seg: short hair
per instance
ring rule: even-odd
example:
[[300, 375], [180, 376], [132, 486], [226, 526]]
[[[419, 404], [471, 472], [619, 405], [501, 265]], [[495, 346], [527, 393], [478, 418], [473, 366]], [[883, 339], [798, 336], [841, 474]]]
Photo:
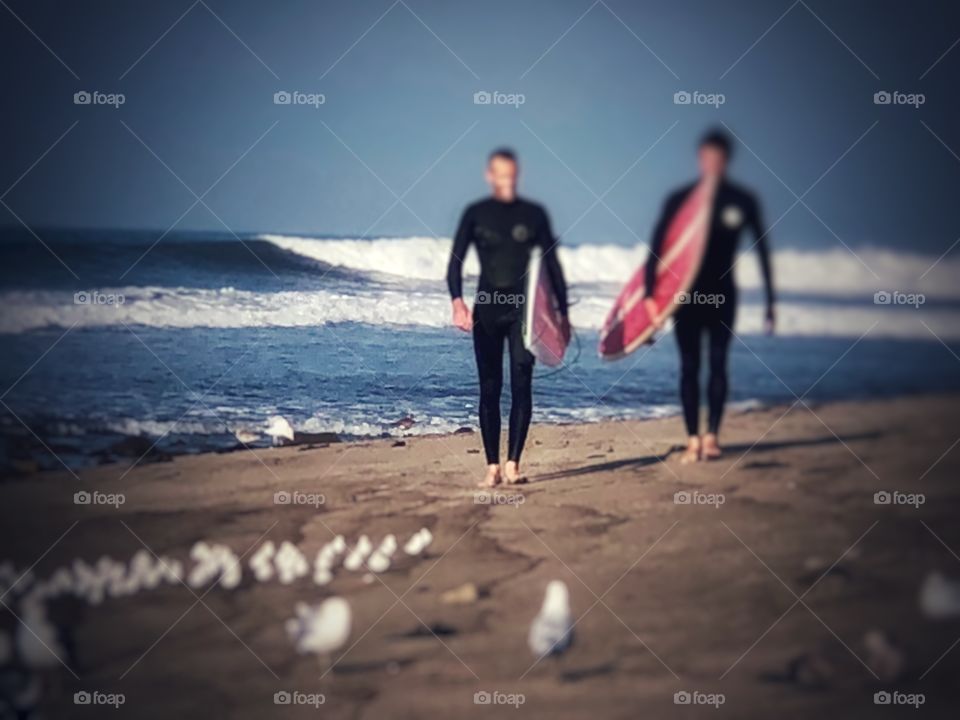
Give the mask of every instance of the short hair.
[[496, 158], [502, 158], [510, 161], [514, 163], [518, 163], [518, 158], [516, 153], [513, 149], [506, 147], [498, 147], [491, 152], [488, 157], [488, 164]]
[[717, 148], [723, 152], [728, 159], [732, 155], [733, 142], [729, 133], [725, 130], [721, 128], [712, 128], [705, 133], [700, 140], [699, 147], [709, 146]]

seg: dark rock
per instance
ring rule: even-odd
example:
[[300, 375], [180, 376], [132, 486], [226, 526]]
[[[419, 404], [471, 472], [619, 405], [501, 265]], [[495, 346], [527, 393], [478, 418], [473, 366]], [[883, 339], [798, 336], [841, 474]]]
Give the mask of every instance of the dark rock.
[[310, 433], [294, 432], [294, 440], [292, 444], [296, 445], [311, 444], [334, 443], [343, 442], [336, 433], [330, 432]]

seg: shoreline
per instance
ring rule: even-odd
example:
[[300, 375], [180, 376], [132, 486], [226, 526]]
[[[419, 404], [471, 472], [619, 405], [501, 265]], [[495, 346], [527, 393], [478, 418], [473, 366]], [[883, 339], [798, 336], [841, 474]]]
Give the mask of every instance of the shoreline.
[[[725, 697], [716, 717], [800, 717], [840, 709], [848, 717], [874, 717], [874, 692], [924, 693], [927, 715], [948, 718], [959, 699], [960, 652], [947, 652], [960, 630], [960, 619], [932, 621], [918, 607], [918, 591], [930, 571], [960, 578], [960, 564], [947, 548], [959, 549], [960, 453], [954, 453], [957, 395], [773, 407], [731, 414], [725, 425], [726, 458], [684, 467], [670, 453], [684, 438], [678, 418], [532, 427], [524, 462], [531, 484], [484, 494], [474, 486], [485, 469], [477, 433], [384, 440], [182, 457], [133, 469], [111, 464], [81, 472], [82, 485], [64, 471], [0, 485], [0, 536], [5, 558], [43, 578], [80, 558], [91, 564], [104, 554], [125, 562], [143, 548], [190, 564], [190, 546], [201, 540], [224, 544], [243, 559], [243, 575], [237, 588], [165, 586], [92, 606], [69, 598], [50, 611], [73, 648], [67, 663], [76, 678], [58, 665], [42, 672], [45, 709], [53, 716], [71, 715], [74, 691], [123, 692], [126, 700], [117, 717], [256, 717], [279, 715], [272, 697], [282, 691], [324, 694], [323, 714], [333, 718], [418, 717], [441, 711], [488, 717], [514, 717], [512, 705], [476, 707], [475, 692], [524, 697], [523, 708], [537, 716], [627, 718], [641, 705], [656, 717], [689, 717], [690, 709], [674, 704], [677, 691]], [[288, 584], [256, 581], [246, 563], [263, 540], [290, 541], [310, 560], [337, 533], [352, 545], [364, 533], [376, 544], [390, 532], [402, 543], [424, 526], [435, 540], [421, 557], [398, 554], [390, 569], [371, 578], [337, 567], [331, 584], [317, 587], [308, 576]], [[348, 600], [354, 617], [349, 643], [329, 660], [297, 655], [283, 628], [298, 601], [318, 602], [334, 594]], [[549, 580], [565, 581], [578, 622], [570, 651], [536, 664], [525, 638]], [[902, 667], [889, 677], [869, 646], [876, 632], [903, 657]], [[922, 506], [874, 504], [877, 491], [924, 493]], [[74, 505], [75, 491], [125, 495], [123, 505]], [[324, 495], [317, 505], [274, 502], [278, 492]], [[15, 631], [17, 621], [4, 614], [0, 630]], [[316, 709], [287, 708], [296, 718]]]
[[[333, 447], [369, 446], [373, 443], [404, 443], [433, 439], [448, 439], [460, 436], [475, 436], [480, 448], [479, 429], [473, 425], [463, 425], [454, 430], [408, 434], [383, 432], [378, 435], [360, 436], [332, 431], [296, 431], [295, 442], [285, 441], [278, 445], [268, 444], [265, 435], [255, 441], [243, 443], [239, 441], [233, 446], [176, 452], [160, 447], [158, 439], [150, 435], [116, 435], [120, 439], [109, 447], [122, 449], [108, 460], [103, 460], [104, 450], [78, 455], [92, 464], [70, 467], [70, 471], [80, 476], [102, 468], [119, 467], [145, 467], [155, 464], [164, 464], [188, 458], [211, 456], [226, 456], [246, 452], [265, 453], [292, 448], [303, 452]], [[668, 411], [654, 411], [649, 417], [621, 417], [590, 420], [552, 420], [537, 422], [536, 416], [531, 424], [531, 432], [536, 428], [585, 428], [622, 424], [637, 426], [653, 423], [677, 421], [676, 443], [678, 447], [686, 440], [680, 406], [665, 404], [656, 408], [675, 408]], [[49, 475], [65, 472], [62, 462], [51, 458], [52, 467], [41, 467], [31, 458], [14, 458], [0, 477], [0, 481], [17, 482], [36, 474]], [[757, 412], [778, 412], [790, 407], [788, 402], [768, 402], [753, 398], [728, 402], [724, 421]], [[881, 403], [902, 400], [933, 398], [940, 396], [925, 392], [892, 395], [888, 398], [809, 401], [808, 405], [837, 405]], [[38, 444], [33, 448], [51, 456], [50, 449], [63, 451], [64, 456], [72, 453], [51, 443], [46, 446]], [[529, 455], [530, 442], [524, 454]]]

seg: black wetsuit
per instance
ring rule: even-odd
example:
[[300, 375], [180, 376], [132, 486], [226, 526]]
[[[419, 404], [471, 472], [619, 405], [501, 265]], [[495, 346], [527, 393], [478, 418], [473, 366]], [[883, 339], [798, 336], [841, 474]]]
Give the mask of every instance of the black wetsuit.
[[[702, 336], [705, 330], [709, 333], [708, 429], [712, 433], [718, 433], [728, 391], [727, 356], [735, 318], [737, 298], [733, 267], [739, 241], [744, 229], [748, 229], [755, 237], [765, 288], [768, 315], [772, 310], [774, 299], [768, 248], [758, 202], [751, 193], [723, 178], [717, 186], [706, 252], [698, 275], [688, 296], [689, 303], [680, 306], [675, 316], [675, 332], [681, 359], [680, 393], [687, 433], [692, 436], [698, 434], [699, 420], [699, 376]], [[691, 184], [671, 194], [665, 204], [654, 233], [650, 256], [646, 266], [646, 295], [652, 295], [656, 273], [656, 266], [670, 221], [695, 186]]]
[[473, 314], [473, 336], [480, 386], [479, 420], [487, 462], [498, 465], [501, 421], [500, 402], [503, 380], [503, 349], [505, 340], [509, 343], [511, 397], [508, 460], [519, 461], [529, 427], [532, 411], [532, 375], [534, 358], [524, 347], [522, 332], [523, 295], [526, 287], [526, 276], [532, 248], [536, 245], [542, 249], [544, 266], [548, 270], [561, 313], [567, 312], [566, 286], [556, 253], [555, 241], [547, 214], [541, 206], [519, 198], [510, 203], [489, 198], [470, 205], [463, 214], [454, 240], [447, 276], [451, 299], [462, 297], [462, 264], [470, 245], [475, 246], [480, 262], [480, 274]]

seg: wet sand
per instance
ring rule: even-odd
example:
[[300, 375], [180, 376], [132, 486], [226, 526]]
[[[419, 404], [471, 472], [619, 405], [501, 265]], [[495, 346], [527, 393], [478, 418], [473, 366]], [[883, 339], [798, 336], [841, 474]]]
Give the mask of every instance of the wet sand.
[[[403, 542], [423, 525], [436, 536], [423, 558], [398, 555], [393, 568], [371, 580], [338, 567], [331, 585], [256, 583], [245, 563], [243, 582], [236, 590], [165, 587], [92, 607], [70, 600], [58, 600], [51, 615], [71, 629], [69, 667], [44, 672], [46, 716], [168, 718], [412, 718], [435, 717], [667, 718], [868, 717], [914, 713], [913, 707], [881, 708], [873, 704], [875, 691], [924, 693], [923, 717], [955, 717], [960, 666], [960, 620], [926, 620], [918, 607], [918, 588], [929, 570], [960, 578], [960, 501], [956, 397], [769, 408], [730, 416], [725, 429], [726, 457], [716, 462], [681, 467], [675, 447], [682, 434], [678, 419], [532, 428], [526, 462], [532, 483], [479, 500], [474, 486], [484, 471], [477, 434], [302, 447], [188, 457], [132, 469], [114, 464], [79, 474], [49, 473], [0, 485], [0, 557], [34, 569], [40, 577], [80, 556], [91, 563], [104, 554], [126, 561], [142, 547], [186, 561], [192, 544], [201, 539], [226, 544], [246, 558], [265, 539], [292, 541], [310, 558], [338, 532], [351, 544], [364, 532], [375, 542], [392, 532]], [[318, 601], [334, 593], [349, 599], [354, 626], [347, 646], [327, 661], [296, 654], [283, 629], [297, 601]], [[525, 639], [550, 579], [566, 581], [577, 621], [573, 646], [566, 654], [536, 662]], [[863, 641], [870, 630], [880, 630], [906, 659], [900, 677], [888, 678]], [[78, 689], [125, 694], [120, 710], [75, 706], [71, 700]], [[72, 504], [78, 489], [125, 495], [120, 508]], [[324, 694], [321, 708], [274, 705], [277, 691]], [[876, 505], [873, 493], [894, 490], [925, 495], [924, 505]], [[320, 507], [273, 504], [278, 490], [324, 494]], [[722, 706], [675, 704], [675, 692], [723, 694]], [[480, 597], [460, 605], [441, 602], [443, 592], [473, 582]], [[488, 692], [523, 705], [474, 704], [476, 692]], [[15, 621], [4, 613], [1, 627], [12, 631]]]

